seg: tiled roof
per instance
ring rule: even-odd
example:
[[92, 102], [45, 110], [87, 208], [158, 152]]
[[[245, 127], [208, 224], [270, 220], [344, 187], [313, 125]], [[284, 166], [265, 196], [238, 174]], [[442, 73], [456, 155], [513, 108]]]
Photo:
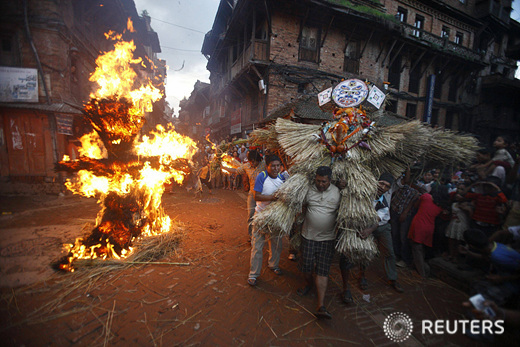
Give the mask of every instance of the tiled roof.
[[41, 103], [0, 103], [0, 107], [35, 110], [44, 111], [56, 113], [75, 114], [82, 114], [82, 112], [75, 108], [64, 103], [43, 104]]
[[323, 112], [318, 105], [318, 101], [316, 96], [303, 96], [292, 101], [284, 104], [273, 110], [264, 120], [265, 122], [269, 122], [281, 117], [286, 117], [293, 109], [295, 117], [303, 119], [316, 120], [328, 120], [332, 119], [332, 114], [327, 112]]

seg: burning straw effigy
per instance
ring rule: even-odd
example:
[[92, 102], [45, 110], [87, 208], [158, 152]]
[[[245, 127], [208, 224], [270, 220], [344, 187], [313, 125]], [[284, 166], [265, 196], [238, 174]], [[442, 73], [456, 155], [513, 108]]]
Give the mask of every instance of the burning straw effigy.
[[[140, 59], [133, 59], [134, 43], [122, 41], [122, 36], [113, 34], [109, 37], [115, 41], [115, 48], [96, 59], [97, 67], [90, 80], [97, 83], [99, 87], [92, 95], [83, 112], [94, 130], [81, 138], [80, 158], [76, 160], [66, 158], [57, 164], [56, 170], [76, 173], [74, 178], [65, 183], [67, 188], [76, 194], [91, 197], [98, 197], [101, 208], [94, 226], [89, 235], [77, 239], [74, 244], [67, 245], [68, 253], [59, 264], [60, 269], [74, 271], [73, 263], [81, 259], [120, 259], [132, 256], [133, 261], [150, 261], [163, 254], [157, 246], [169, 250], [177, 244], [180, 233], [169, 233], [174, 226], [162, 207], [162, 197], [165, 185], [172, 180], [181, 183], [190, 170], [189, 161], [196, 151], [196, 145], [194, 141], [175, 132], [172, 126], [166, 128], [159, 126], [147, 135], [141, 135], [145, 111], [151, 111], [152, 103], [163, 96], [150, 82], [137, 89], [133, 88], [137, 75], [132, 66], [142, 63]], [[135, 246], [139, 244], [143, 254], [135, 254]], [[154, 242], [151, 247], [150, 240]]]
[[308, 188], [313, 182], [316, 169], [322, 165], [332, 166], [334, 180], [345, 180], [347, 184], [341, 191], [342, 197], [337, 218], [339, 236], [336, 249], [356, 262], [369, 262], [377, 253], [377, 248], [372, 236], [364, 239], [357, 233], [378, 221], [372, 203], [377, 191], [377, 179], [385, 171], [397, 178], [414, 162], [419, 161], [430, 167], [441, 167], [467, 164], [473, 157], [478, 147], [476, 139], [471, 136], [433, 128], [418, 121], [410, 121], [390, 126], [377, 126], [377, 120], [382, 116], [384, 93], [371, 83], [354, 79], [341, 82], [333, 91], [329, 91], [338, 107], [333, 109], [333, 119], [321, 125], [300, 124], [281, 118], [267, 128], [256, 130], [251, 134], [252, 142], [268, 146], [271, 150], [289, 156], [293, 164], [290, 169], [291, 176], [276, 194], [278, 199], [254, 217], [254, 222], [261, 230], [274, 235], [289, 235], [296, 216], [300, 213]]

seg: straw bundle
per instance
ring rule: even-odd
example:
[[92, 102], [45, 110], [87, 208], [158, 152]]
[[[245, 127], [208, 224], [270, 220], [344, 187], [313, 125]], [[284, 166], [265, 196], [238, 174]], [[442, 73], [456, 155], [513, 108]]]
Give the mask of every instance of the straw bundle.
[[341, 234], [336, 245], [336, 250], [341, 253], [345, 255], [349, 258], [351, 262], [358, 263], [366, 263], [372, 260], [378, 252], [377, 246], [372, 235], [365, 239], [360, 238], [357, 233], [353, 230], [349, 229], [343, 229]]
[[311, 160], [321, 157], [326, 152], [326, 148], [322, 144], [318, 142], [316, 136], [319, 132], [320, 125], [314, 125], [300, 124], [280, 118], [276, 121], [276, 130], [278, 134], [278, 141], [285, 151], [285, 153], [293, 159], [293, 162], [299, 162], [305, 160]]
[[289, 240], [290, 244], [290, 248], [296, 250], [300, 249], [302, 242], [302, 236], [300, 232], [297, 232], [292, 235]]
[[300, 162], [294, 164], [289, 170], [291, 175], [296, 175], [294, 174], [300, 173], [307, 176], [309, 180], [313, 180], [315, 176], [316, 169], [320, 166], [331, 166], [331, 160], [330, 156], [322, 156], [324, 157], [319, 157], [312, 160], [307, 160]]
[[283, 184], [280, 187], [275, 194], [278, 199], [288, 205], [296, 211], [300, 211], [306, 196], [309, 189], [310, 182], [306, 175], [299, 173], [293, 175]]
[[[343, 161], [336, 161], [333, 166], [333, 176], [336, 171], [340, 172], [336, 175], [341, 175], [343, 179], [348, 183], [342, 193], [349, 194], [367, 199], [370, 201], [375, 197], [377, 188], [377, 179], [368, 167], [352, 160], [347, 160]], [[341, 170], [336, 170], [338, 168]]]
[[255, 229], [265, 234], [270, 234], [274, 236], [279, 236], [288, 235], [290, 232], [295, 219], [295, 217], [298, 211], [286, 204], [280, 200], [271, 202], [265, 209], [258, 213], [255, 213], [253, 217], [253, 224]]
[[[75, 269], [87, 267], [91, 268], [96, 267], [122, 267], [129, 266], [133, 263], [138, 262], [153, 262], [168, 256], [172, 254], [177, 248], [185, 234], [182, 224], [177, 222], [172, 222], [175, 223], [171, 226], [170, 231], [154, 236], [144, 237], [135, 242], [133, 246], [134, 250], [132, 254], [127, 258], [119, 260], [115, 259], [110, 259], [104, 260], [99, 258], [93, 259], [76, 259], [73, 263]], [[88, 225], [92, 225], [90, 222]]]
[[250, 135], [249, 133], [250, 143], [257, 145], [265, 145], [268, 149], [275, 150], [281, 149], [279, 145], [276, 130], [274, 124], [270, 124], [265, 128], [257, 129], [253, 131]]
[[377, 222], [377, 215], [372, 204], [372, 199], [370, 198], [359, 197], [356, 195], [349, 192], [347, 188], [342, 191], [342, 199], [338, 210], [337, 223], [339, 227], [347, 227], [358, 231]]
[[424, 153], [428, 146], [431, 130], [423, 125], [418, 121], [413, 121], [402, 123], [387, 127], [376, 129], [373, 134], [370, 140], [368, 141], [372, 148], [372, 152], [375, 157], [378, 157], [373, 159], [377, 160], [381, 157], [389, 155], [393, 155], [405, 162], [411, 162], [418, 159], [419, 156]]
[[448, 165], [468, 164], [475, 156], [475, 152], [478, 148], [477, 142], [475, 138], [465, 135], [459, 135], [451, 131], [443, 131], [439, 129], [432, 130], [432, 135], [430, 145], [424, 156], [425, 160], [433, 167], [438, 167]]
[[127, 260], [130, 262], [153, 262], [168, 256], [175, 252], [182, 239], [185, 235], [184, 228], [178, 223], [172, 227], [172, 231], [154, 236], [143, 238], [135, 243], [136, 250]]

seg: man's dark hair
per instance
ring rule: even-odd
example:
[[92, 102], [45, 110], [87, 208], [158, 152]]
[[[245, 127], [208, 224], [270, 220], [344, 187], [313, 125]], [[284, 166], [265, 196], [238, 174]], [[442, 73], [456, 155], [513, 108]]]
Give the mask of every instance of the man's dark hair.
[[265, 161], [267, 167], [271, 162], [275, 161], [279, 161], [281, 164], [281, 159], [276, 155], [271, 155], [273, 154], [266, 156]]
[[259, 154], [257, 150], [250, 150], [247, 153], [247, 157], [249, 162], [254, 161], [259, 162], [262, 160], [262, 156]]
[[487, 148], [479, 148], [481, 149], [477, 150], [477, 153], [484, 155], [491, 155], [491, 151]]
[[475, 248], [482, 250], [486, 248], [488, 246], [489, 242], [488, 238], [482, 230], [478, 229], [469, 229], [465, 231], [464, 230], [463, 237], [467, 244]]
[[384, 172], [379, 178], [378, 181], [385, 181], [392, 185], [394, 181], [394, 177], [388, 172]]
[[326, 166], [321, 166], [317, 168], [316, 173], [317, 176], [327, 176], [330, 180], [332, 177], [332, 170], [330, 167]]

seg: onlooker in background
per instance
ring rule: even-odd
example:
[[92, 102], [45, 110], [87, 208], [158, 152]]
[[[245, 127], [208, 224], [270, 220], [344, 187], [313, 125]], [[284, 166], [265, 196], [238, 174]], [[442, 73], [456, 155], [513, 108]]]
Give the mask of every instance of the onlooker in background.
[[242, 162], [246, 161], [247, 157], [248, 150], [247, 149], [245, 145], [243, 144], [239, 150], [239, 157], [241, 162]]
[[510, 189], [510, 208], [507, 214], [504, 224], [505, 228], [517, 225], [520, 225], [520, 156], [518, 156], [515, 161], [515, 164], [509, 173], [507, 177], [507, 182]]
[[[235, 172], [231, 172], [230, 177], [230, 184], [231, 188], [229, 189], [235, 190], [238, 188], [241, 180], [241, 177], [239, 173]], [[235, 149], [232, 154], [233, 158], [239, 162], [241, 162], [240, 157], [239, 159], [238, 151]]]
[[507, 199], [497, 184], [497, 178], [490, 176], [484, 181], [479, 181], [472, 184], [469, 188], [476, 187], [480, 187], [482, 192], [467, 192], [464, 196], [464, 198], [471, 200], [475, 207], [472, 217], [472, 227], [483, 230], [488, 237], [492, 235], [497, 230], [501, 224], [501, 217], [497, 211], [497, 207], [506, 203], [507, 203]]
[[501, 135], [496, 138], [493, 144], [493, 146], [496, 150], [493, 156], [492, 161], [503, 161], [508, 163], [510, 168], [514, 165], [515, 161], [511, 155], [508, 151], [509, 145], [510, 145], [510, 141], [508, 137], [504, 135]]
[[491, 164], [491, 151], [486, 148], [482, 148], [477, 151], [476, 156], [476, 163], [470, 166], [468, 170], [469, 173], [474, 173], [478, 175], [478, 179], [473, 179], [473, 181], [480, 179], [481, 180], [486, 178], [491, 172], [489, 168]]
[[457, 189], [453, 194], [451, 209], [451, 220], [446, 230], [446, 237], [448, 238], [449, 246], [449, 255], [448, 260], [452, 261], [456, 261], [458, 256], [458, 246], [461, 240], [463, 242], [463, 235], [464, 231], [470, 228], [470, 223], [473, 212], [473, 207], [469, 202], [464, 200], [464, 196], [468, 187], [465, 183], [459, 183]]
[[520, 225], [516, 225], [518, 226], [513, 226], [505, 228], [494, 233], [489, 239], [490, 241], [494, 241], [509, 245], [516, 250], [520, 250]]
[[429, 277], [429, 266], [426, 262], [424, 246], [433, 247], [433, 236], [435, 225], [435, 218], [443, 211], [443, 207], [448, 204], [449, 199], [447, 187], [443, 186], [439, 186], [430, 193], [425, 193], [420, 196], [418, 210], [413, 219], [410, 228], [408, 236], [412, 241], [412, 253], [415, 266], [419, 274], [424, 278]]
[[242, 164], [236, 169], [228, 169], [231, 171], [235, 171], [239, 174], [245, 177], [245, 184], [247, 184], [247, 189], [248, 195], [247, 199], [248, 219], [248, 230], [249, 242], [251, 241], [252, 229], [252, 218], [255, 212], [256, 204], [254, 196], [254, 187], [256, 178], [260, 172], [262, 172], [265, 168], [265, 164], [262, 159], [261, 155], [255, 150], [251, 150], [247, 152], [247, 162]]
[[513, 327], [520, 327], [520, 310], [516, 309], [508, 309], [499, 307], [494, 301], [490, 300], [485, 300], [483, 303], [484, 307], [489, 307], [494, 312], [494, 316], [489, 316], [487, 312], [476, 309], [472, 303], [468, 301], [463, 303], [464, 307], [472, 308], [473, 313], [477, 319], [486, 320], [498, 320], [496, 319], [504, 320], [505, 323]]
[[426, 171], [423, 175], [423, 176], [422, 180], [417, 181], [416, 185], [420, 188], [424, 190], [425, 192], [430, 193], [431, 191], [431, 187], [434, 182], [433, 180], [433, 176], [431, 171]]
[[210, 163], [206, 157], [204, 157], [202, 162], [203, 164], [202, 168], [198, 171], [198, 177], [200, 181], [200, 190], [196, 190], [196, 195], [197, 195], [201, 196], [203, 192], [203, 186], [205, 185], [209, 190], [209, 194], [212, 194], [211, 186], [211, 182], [212, 176], [211, 174]]
[[420, 195], [418, 191], [410, 186], [410, 169], [408, 168], [403, 176], [397, 180], [396, 185], [398, 189], [392, 193], [390, 208], [390, 220], [393, 246], [397, 261], [396, 265], [400, 267], [405, 267], [412, 264], [412, 258], [410, 244], [408, 238], [408, 233], [411, 222], [416, 211], [414, 207]]
[[464, 238], [468, 247], [459, 246], [459, 251], [467, 256], [487, 263], [488, 273], [485, 281], [476, 282], [471, 290], [475, 294], [480, 293], [486, 297], [493, 299], [498, 305], [517, 303], [520, 292], [520, 253], [505, 245], [497, 242], [490, 242], [484, 232], [478, 229], [469, 229], [464, 232]]
[[[440, 186], [444, 186], [447, 194], [448, 194], [443, 202], [443, 210], [435, 219], [435, 223], [433, 239], [433, 247], [425, 249], [428, 251], [427, 257], [434, 257], [439, 255], [448, 256], [449, 250], [449, 241], [446, 235], [446, 230], [451, 220], [451, 201], [449, 197], [449, 191], [451, 187], [450, 180], [450, 175], [442, 175], [442, 177], [432, 185], [432, 192]], [[440, 170], [436, 168], [436, 172], [440, 172]], [[434, 177], [439, 175], [434, 174]]]

